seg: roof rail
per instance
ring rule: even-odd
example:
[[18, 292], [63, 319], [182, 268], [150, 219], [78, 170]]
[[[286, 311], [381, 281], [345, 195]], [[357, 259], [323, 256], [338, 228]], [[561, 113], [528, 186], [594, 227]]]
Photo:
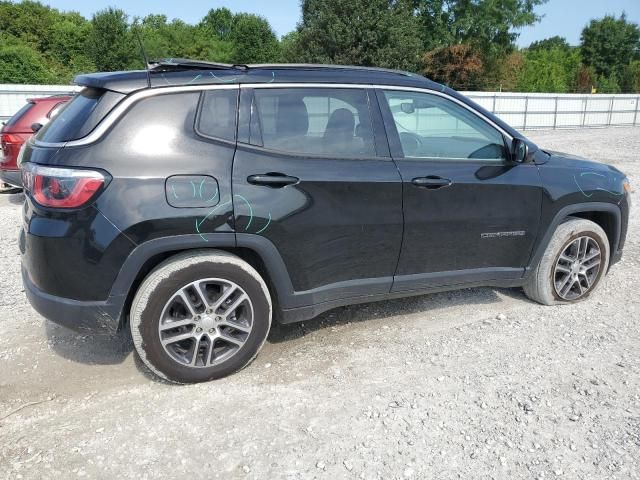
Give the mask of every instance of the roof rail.
[[224, 70], [239, 69], [245, 69], [248, 67], [244, 65], [234, 65], [222, 63], [204, 61], [179, 58], [161, 58], [163, 59], [151, 60], [149, 62], [149, 69], [152, 71], [163, 71], [171, 69], [220, 69]]
[[377, 67], [346, 65], [324, 64], [292, 63], [284, 63], [280, 64], [250, 64], [246, 66], [250, 69], [255, 68], [289, 69], [329, 69], [352, 70], [372, 71], [390, 73], [406, 76], [415, 76], [410, 72], [401, 70]]
[[381, 72], [390, 73], [405, 76], [414, 76], [410, 72], [392, 69], [375, 67], [344, 65], [322, 64], [290, 63], [274, 64], [251, 64], [247, 65], [239, 64], [229, 64], [196, 60], [180, 58], [162, 58], [164, 59], [152, 60], [148, 63], [151, 71], [165, 71], [175, 69], [210, 69], [233, 70], [266, 69], [302, 69], [311, 70], [316, 69], [320, 70], [325, 69], [355, 70]]

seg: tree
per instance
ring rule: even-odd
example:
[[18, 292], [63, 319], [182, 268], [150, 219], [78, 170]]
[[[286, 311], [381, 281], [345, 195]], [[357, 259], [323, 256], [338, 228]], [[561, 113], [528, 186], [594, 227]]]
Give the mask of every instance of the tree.
[[280, 54], [279, 61], [285, 63], [293, 63], [297, 62], [301, 55], [298, 49], [299, 43], [299, 35], [297, 31], [292, 31], [285, 35], [280, 39]]
[[225, 42], [216, 38], [210, 34], [201, 26], [190, 25], [180, 20], [174, 20], [168, 23], [165, 15], [149, 15], [140, 21], [134, 22], [134, 29], [139, 33], [145, 48], [145, 53], [149, 59], [155, 59], [175, 57], [182, 58], [193, 58], [221, 62], [231, 61], [233, 47], [229, 42]]
[[36, 84], [52, 82], [54, 79], [43, 59], [31, 48], [27, 45], [16, 45], [4, 46], [0, 47], [0, 83], [13, 83]]
[[548, 38], [531, 43], [527, 50], [529, 51], [546, 50], [555, 48], [559, 48], [565, 50], [569, 50], [571, 47], [565, 38], [558, 36]]
[[423, 49], [423, 43], [420, 34], [420, 23], [413, 13], [412, 2], [401, 0], [302, 0], [302, 19], [298, 26], [297, 47], [300, 56], [299, 60], [305, 62], [362, 65], [405, 69], [416, 71], [420, 65], [420, 54]]
[[623, 91], [628, 92], [640, 92], [640, 60], [633, 60], [625, 69], [623, 85]]
[[139, 67], [141, 63], [136, 41], [130, 34], [126, 13], [121, 10], [110, 7], [95, 14], [91, 20], [92, 28], [87, 40], [87, 49], [90, 57], [99, 71], [114, 71], [128, 69], [134, 64]]
[[515, 30], [536, 23], [541, 18], [534, 12], [535, 8], [548, 0], [415, 0], [414, 4], [417, 14], [421, 18], [424, 31], [425, 49], [429, 50], [437, 46], [461, 43], [468, 44], [484, 52], [486, 57], [496, 57], [512, 51], [518, 34]]
[[501, 91], [513, 92], [519, 90], [519, 84], [525, 60], [523, 52], [517, 51], [509, 54], [503, 58], [499, 68], [499, 75], [497, 79], [497, 85]]
[[198, 25], [210, 38], [227, 44], [231, 50], [229, 62], [242, 64], [274, 62], [278, 60], [280, 56], [278, 40], [268, 21], [261, 16], [245, 13], [233, 14], [228, 8], [219, 8], [210, 10]]
[[211, 9], [199, 24], [210, 33], [221, 40], [227, 40], [230, 33], [233, 27], [234, 15], [228, 8], [220, 8], [216, 9]]
[[579, 52], [575, 49], [566, 49], [561, 46], [553, 46], [555, 47], [530, 50], [525, 52], [523, 65], [518, 84], [518, 90], [526, 92], [546, 92], [565, 93], [573, 91], [581, 63]]
[[636, 24], [627, 22], [626, 17], [623, 13], [618, 20], [613, 16], [606, 16], [599, 20], [592, 20], [588, 26], [583, 29], [581, 36], [581, 53], [584, 64], [594, 68], [595, 72], [604, 78], [622, 78], [625, 66], [640, 56], [640, 30]]
[[234, 15], [231, 30], [227, 35], [229, 40], [234, 45], [233, 62], [242, 64], [253, 63], [265, 63], [277, 61], [279, 54], [279, 44], [276, 36], [267, 20], [262, 17], [253, 14], [243, 13]]
[[458, 44], [447, 47], [441, 47], [425, 54], [424, 59], [425, 68], [423, 73], [428, 77], [456, 89], [467, 90], [474, 90], [479, 88], [481, 84], [481, 77], [483, 69], [483, 62], [481, 56], [468, 45]]

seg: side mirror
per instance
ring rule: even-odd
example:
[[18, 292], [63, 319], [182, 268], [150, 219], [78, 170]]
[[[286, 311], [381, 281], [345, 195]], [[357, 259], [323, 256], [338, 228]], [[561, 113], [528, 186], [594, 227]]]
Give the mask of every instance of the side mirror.
[[512, 160], [517, 163], [522, 163], [526, 161], [528, 157], [529, 151], [528, 145], [523, 139], [519, 138], [514, 138], [512, 145], [512, 153], [511, 151]]
[[415, 108], [413, 102], [404, 102], [400, 104], [401, 111], [406, 114], [412, 114], [415, 112]]
[[34, 133], [38, 132], [43, 126], [41, 123], [39, 123], [35, 122], [37, 123], [32, 123], [31, 128]]

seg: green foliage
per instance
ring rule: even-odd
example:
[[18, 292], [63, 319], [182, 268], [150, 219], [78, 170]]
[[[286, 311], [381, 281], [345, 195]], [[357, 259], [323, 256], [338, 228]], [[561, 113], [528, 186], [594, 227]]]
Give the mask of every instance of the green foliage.
[[47, 83], [52, 81], [52, 77], [46, 64], [39, 54], [27, 45], [20, 45], [14, 44], [0, 47], [0, 83], [23, 83], [30, 84]]
[[414, 16], [411, 2], [399, 0], [302, 0], [302, 21], [298, 26], [296, 51], [301, 62], [364, 65], [417, 70], [420, 64], [419, 59], [423, 47], [421, 37], [416, 33], [421, 31], [419, 19]]
[[524, 61], [517, 85], [518, 90], [526, 92], [547, 92], [568, 93], [574, 91], [577, 74], [581, 64], [580, 54], [577, 49], [568, 49], [563, 46], [553, 46], [549, 48], [540, 48], [527, 51], [524, 56]]
[[628, 92], [640, 92], [640, 60], [633, 60], [625, 69], [623, 83], [623, 89]]
[[233, 62], [241, 64], [256, 63], [265, 63], [275, 61], [279, 58], [279, 44], [276, 36], [267, 20], [259, 16], [246, 13], [241, 13], [233, 16], [233, 20], [230, 31], [227, 35], [229, 41], [234, 45], [233, 54]]
[[87, 49], [98, 70], [103, 71], [115, 71], [129, 69], [134, 62], [140, 63], [135, 41], [129, 29], [127, 15], [121, 10], [110, 7], [95, 14], [90, 22], [92, 26], [87, 39]]
[[77, 73], [142, 68], [143, 64], [137, 37], [141, 39], [148, 58], [181, 57], [231, 63], [310, 62], [380, 66], [422, 72], [436, 80], [458, 88], [473, 89], [495, 89], [549, 92], [591, 92], [594, 86], [598, 92], [640, 92], [640, 29], [623, 15], [619, 18], [609, 16], [593, 21], [583, 30], [581, 48], [571, 47], [564, 38], [557, 36], [532, 43], [528, 49], [518, 50], [515, 45], [518, 29], [538, 22], [536, 8], [548, 0], [301, 0], [302, 18], [296, 30], [278, 39], [267, 20], [257, 15], [233, 12], [227, 8], [212, 9], [195, 25], [156, 14], [130, 20], [122, 9], [110, 8], [97, 12], [90, 21], [76, 12], [62, 12], [32, 0], [16, 1], [0, 0], [0, 82], [69, 83]]
[[548, 50], [554, 48], [559, 48], [563, 50], [569, 50], [571, 47], [565, 38], [558, 36], [552, 37], [531, 43], [529, 47], [528, 46], [528, 51]]
[[607, 16], [599, 20], [592, 20], [588, 26], [582, 31], [581, 40], [581, 51], [584, 64], [593, 67], [598, 75], [611, 79], [612, 75], [622, 76], [624, 68], [631, 61], [640, 57], [640, 30], [637, 24], [628, 23], [624, 14], [618, 19], [612, 16]]
[[500, 56], [513, 50], [515, 41], [518, 35], [514, 30], [536, 23], [541, 18], [535, 14], [535, 8], [548, 0], [414, 0], [418, 16], [422, 19], [425, 45], [425, 50], [444, 45], [467, 44], [483, 52], [487, 56]]

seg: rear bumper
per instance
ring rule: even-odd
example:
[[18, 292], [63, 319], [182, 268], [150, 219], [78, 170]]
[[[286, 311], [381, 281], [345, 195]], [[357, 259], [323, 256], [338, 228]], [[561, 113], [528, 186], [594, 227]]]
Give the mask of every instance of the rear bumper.
[[0, 182], [9, 184], [16, 187], [22, 187], [22, 183], [21, 174], [20, 170], [4, 170], [0, 169]]
[[124, 306], [125, 296], [110, 297], [105, 301], [78, 301], [48, 294], [40, 290], [31, 282], [23, 265], [22, 270], [22, 279], [27, 298], [35, 310], [44, 317], [51, 321], [76, 331], [89, 332], [116, 333], [120, 324], [120, 317]]

